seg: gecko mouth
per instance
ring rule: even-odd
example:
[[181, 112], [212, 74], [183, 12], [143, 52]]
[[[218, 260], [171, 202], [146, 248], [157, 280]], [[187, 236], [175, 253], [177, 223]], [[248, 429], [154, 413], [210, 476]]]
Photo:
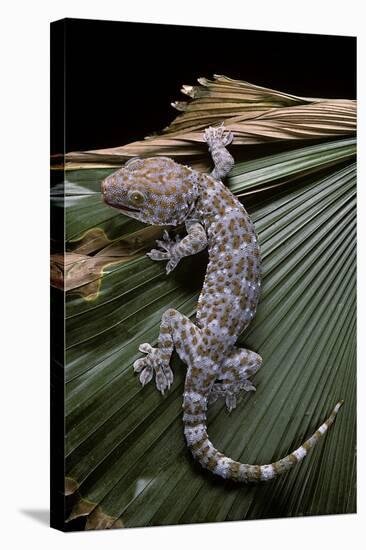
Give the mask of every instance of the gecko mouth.
[[121, 205], [117, 206], [118, 209], [123, 210], [134, 212], [139, 212], [139, 210], [131, 208], [132, 207], [128, 207], [124, 205], [122, 206]]
[[102, 195], [102, 197], [105, 203], [106, 203], [110, 206], [119, 210], [126, 211], [136, 212], [139, 213], [140, 211], [124, 205], [122, 205], [119, 203], [115, 202], [104, 195]]

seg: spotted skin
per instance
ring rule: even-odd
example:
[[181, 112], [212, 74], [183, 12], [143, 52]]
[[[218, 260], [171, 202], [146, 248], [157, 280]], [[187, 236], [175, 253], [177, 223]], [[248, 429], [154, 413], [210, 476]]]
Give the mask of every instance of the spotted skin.
[[184, 238], [171, 239], [167, 231], [148, 254], [153, 261], [167, 261], [166, 270], [169, 274], [182, 259], [208, 248], [209, 260], [194, 322], [174, 309], [168, 309], [162, 316], [157, 348], [145, 343], [140, 345], [139, 350], [146, 355], [133, 364], [143, 386], [155, 378], [157, 389], [162, 393], [169, 389], [173, 381], [173, 373], [170, 367], [171, 356], [174, 348], [188, 367], [185, 383], [183, 403], [183, 417], [185, 438], [193, 456], [203, 467], [224, 478], [240, 482], [252, 482], [269, 480], [287, 471], [303, 459], [333, 422], [342, 402], [337, 404], [328, 420], [297, 450], [276, 462], [265, 465], [242, 464], [220, 453], [209, 440], [206, 428], [206, 414], [208, 402], [223, 397], [230, 412], [236, 405], [237, 398], [242, 392], [255, 390], [250, 378], [261, 368], [262, 360], [258, 353], [234, 347], [238, 336], [248, 325], [255, 315], [261, 288], [261, 265], [260, 250], [254, 226], [242, 204], [221, 182], [235, 164], [226, 147], [234, 138], [222, 125], [216, 128], [209, 128], [203, 133], [215, 165], [211, 174], [201, 174], [166, 157], [158, 157], [131, 160], [102, 182], [103, 198], [108, 205], [120, 209], [124, 214], [148, 224], [176, 226], [185, 223], [187, 234]]

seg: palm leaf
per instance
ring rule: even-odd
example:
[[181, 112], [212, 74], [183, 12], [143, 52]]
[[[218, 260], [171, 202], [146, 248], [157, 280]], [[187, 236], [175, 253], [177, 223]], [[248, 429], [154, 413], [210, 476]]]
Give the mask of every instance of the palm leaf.
[[[219, 401], [209, 409], [209, 434], [217, 447], [231, 457], [253, 463], [269, 463], [295, 448], [322, 422], [339, 398], [346, 402], [332, 430], [302, 464], [287, 475], [272, 482], [255, 486], [238, 486], [214, 477], [194, 463], [185, 445], [181, 417], [184, 365], [174, 357], [175, 384], [164, 398], [150, 385], [142, 389], [132, 371], [139, 343], [156, 341], [161, 315], [169, 306], [193, 316], [205, 268], [206, 254], [186, 259], [168, 278], [161, 263], [154, 263], [141, 252], [152, 237], [140, 232], [144, 227], [107, 208], [98, 198], [100, 180], [114, 169], [69, 170], [67, 174], [66, 222], [69, 254], [104, 259], [93, 276], [97, 286], [90, 289], [90, 277], [78, 281], [67, 296], [66, 365], [67, 494], [70, 505], [69, 524], [83, 516], [86, 528], [154, 525], [347, 512], [355, 512], [355, 178], [355, 140], [350, 138], [295, 149], [239, 163], [227, 183], [237, 195], [242, 196], [259, 232], [264, 266], [263, 293], [256, 318], [239, 343], [262, 354], [265, 364], [256, 376], [257, 393], [246, 396], [230, 416]], [[130, 246], [119, 244], [124, 238]]]
[[260, 144], [279, 143], [292, 142], [355, 135], [356, 129], [356, 101], [348, 100], [313, 98], [303, 98], [262, 87], [243, 81], [230, 79], [216, 74], [213, 81], [202, 78], [198, 79], [200, 86], [183, 86], [181, 91], [190, 97], [187, 102], [176, 101], [171, 105], [184, 113], [177, 116], [168, 127], [159, 134], [123, 146], [99, 150], [68, 153], [65, 158], [67, 168], [85, 168], [92, 166], [118, 166], [133, 156], [143, 156], [164, 155], [186, 162], [198, 169], [207, 170], [210, 162], [207, 156], [207, 149], [203, 141], [203, 128], [216, 124], [224, 120], [226, 128], [234, 133], [233, 149], [235, 158], [244, 151], [248, 155], [248, 147]]

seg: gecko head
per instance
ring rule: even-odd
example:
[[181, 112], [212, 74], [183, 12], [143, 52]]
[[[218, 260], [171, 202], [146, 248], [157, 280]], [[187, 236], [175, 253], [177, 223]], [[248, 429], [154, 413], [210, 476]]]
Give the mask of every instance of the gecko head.
[[102, 197], [106, 204], [118, 209], [125, 215], [145, 223], [155, 225], [179, 225], [188, 217], [194, 207], [198, 194], [198, 182], [199, 174], [186, 166], [181, 165], [166, 157], [153, 157], [145, 159], [134, 158], [130, 160], [120, 169], [103, 180], [101, 187]]

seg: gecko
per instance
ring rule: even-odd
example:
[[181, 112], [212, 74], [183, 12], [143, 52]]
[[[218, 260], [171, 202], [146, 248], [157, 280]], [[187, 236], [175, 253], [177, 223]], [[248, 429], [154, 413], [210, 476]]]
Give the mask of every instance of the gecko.
[[151, 225], [176, 227], [185, 224], [186, 237], [171, 239], [167, 230], [148, 255], [154, 261], [166, 261], [166, 273], [170, 273], [184, 257], [196, 254], [207, 248], [209, 260], [202, 289], [198, 301], [195, 322], [171, 307], [161, 317], [160, 330], [156, 348], [144, 342], [138, 348], [145, 356], [136, 360], [133, 366], [143, 386], [155, 378], [156, 387], [162, 394], [171, 387], [173, 376], [170, 361], [174, 348], [187, 367], [183, 398], [183, 422], [185, 439], [192, 454], [202, 467], [223, 478], [244, 483], [270, 480], [291, 469], [303, 459], [333, 423], [343, 401], [337, 403], [328, 419], [296, 450], [273, 463], [261, 465], [241, 463], [226, 456], [215, 448], [207, 433], [207, 408], [209, 403], [220, 397], [225, 399], [229, 411], [235, 408], [238, 395], [255, 389], [251, 379], [262, 365], [262, 358], [257, 352], [235, 346], [237, 338], [246, 328], [255, 315], [261, 289], [261, 257], [258, 239], [254, 225], [243, 205], [222, 182], [234, 165], [234, 160], [227, 147], [233, 141], [233, 134], [222, 125], [205, 129], [203, 136], [210, 152], [214, 167], [210, 174], [202, 173], [164, 156], [130, 159], [118, 170], [104, 179], [101, 185], [102, 198], [108, 206], [116, 208], [125, 215]]

